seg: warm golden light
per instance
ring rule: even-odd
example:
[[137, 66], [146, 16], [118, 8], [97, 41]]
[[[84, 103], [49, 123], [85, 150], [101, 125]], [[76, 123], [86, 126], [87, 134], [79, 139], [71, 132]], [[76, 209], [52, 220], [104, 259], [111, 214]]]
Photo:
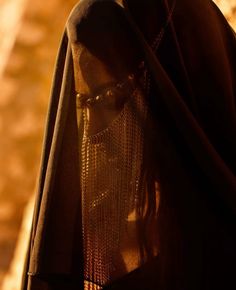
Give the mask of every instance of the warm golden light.
[[[48, 106], [48, 93], [50, 89], [52, 74], [56, 53], [66, 19], [71, 9], [79, 0], [0, 0], [0, 126], [0, 258], [0, 290], [19, 290], [23, 262], [26, 250], [33, 209], [33, 196], [39, 165], [42, 143], [46, 111]], [[213, 0], [220, 8], [232, 26], [236, 31], [236, 0]], [[135, 218], [130, 215], [130, 219]]]
[[234, 0], [214, 0], [215, 3], [219, 6], [221, 10], [224, 14], [228, 20], [234, 28], [236, 31], [236, 1]]
[[1, 39], [0, 44], [0, 78], [8, 59], [11, 50], [14, 44], [15, 39], [20, 26], [20, 24], [23, 12], [24, 11], [27, 0], [3, 0], [0, 4], [0, 35]]

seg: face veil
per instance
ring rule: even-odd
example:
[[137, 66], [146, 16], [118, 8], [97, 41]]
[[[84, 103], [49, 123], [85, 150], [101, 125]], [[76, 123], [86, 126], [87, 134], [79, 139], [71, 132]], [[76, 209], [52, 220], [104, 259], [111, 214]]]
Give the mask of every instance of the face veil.
[[[95, 135], [88, 136], [85, 128], [82, 145], [82, 183], [83, 229], [85, 258], [85, 273], [89, 281], [94, 275], [98, 283], [103, 285], [119, 275], [123, 275], [126, 271], [124, 265], [125, 263], [122, 258], [122, 242], [127, 231], [127, 226], [129, 215], [136, 215], [135, 206], [137, 202], [140, 183], [142, 161], [143, 137], [144, 133], [138, 122], [136, 114], [133, 114], [131, 105], [133, 95], [129, 101], [125, 104], [123, 109], [110, 126]], [[87, 123], [87, 119], [85, 119], [85, 127]], [[145, 114], [144, 107], [143, 110], [142, 114]]]
[[[144, 142], [145, 128], [148, 110], [141, 79], [131, 74], [126, 75], [128, 70], [121, 71], [120, 78], [107, 72], [106, 65], [85, 49], [75, 49], [74, 51], [80, 66], [76, 76], [80, 81], [78, 85], [77, 103], [78, 109], [82, 110], [83, 124], [81, 128], [82, 142], [80, 154], [81, 158], [81, 168], [80, 173], [82, 197], [82, 216], [84, 251], [84, 273], [86, 289], [99, 289], [103, 286], [137, 268], [145, 262], [140, 245], [139, 240], [141, 216], [139, 211], [141, 202], [144, 196], [145, 189], [143, 185]], [[102, 125], [98, 126], [99, 121]]]

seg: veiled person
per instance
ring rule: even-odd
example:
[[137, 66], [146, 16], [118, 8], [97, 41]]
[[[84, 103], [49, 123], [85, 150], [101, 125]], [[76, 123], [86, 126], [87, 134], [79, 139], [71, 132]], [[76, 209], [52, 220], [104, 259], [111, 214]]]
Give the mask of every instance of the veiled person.
[[126, 0], [121, 4], [111, 0], [81, 0], [69, 17], [59, 51], [52, 91], [30, 245], [23, 282], [23, 290], [95, 289], [172, 290], [197, 290], [235, 289], [236, 227], [236, 109], [235, 105], [236, 83], [236, 40], [234, 32], [213, 2], [208, 0]]

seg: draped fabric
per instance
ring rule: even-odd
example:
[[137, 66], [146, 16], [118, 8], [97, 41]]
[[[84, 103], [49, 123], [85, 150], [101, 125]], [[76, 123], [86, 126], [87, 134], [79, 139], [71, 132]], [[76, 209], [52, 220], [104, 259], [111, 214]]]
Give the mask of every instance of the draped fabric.
[[[81, 188], [81, 156], [80, 151], [83, 146], [83, 110], [76, 107], [76, 95], [82, 91], [90, 97], [99, 96], [111, 86], [103, 87], [107, 80], [118, 83], [132, 73], [148, 107], [147, 117], [142, 125], [144, 137], [141, 183], [145, 190], [140, 193], [137, 211], [141, 221], [138, 225], [138, 242], [144, 261], [107, 284], [104, 289], [164, 290], [235, 289], [236, 233], [236, 107], [235, 103], [236, 87], [236, 38], [234, 32], [213, 2], [208, 0], [200, 0], [124, 1], [125, 9], [113, 0], [82, 0], [73, 10], [69, 17], [61, 44], [56, 65], [44, 144], [36, 204], [29, 250], [26, 261], [22, 290], [37, 290], [84, 289], [84, 247], [82, 217], [83, 207]], [[90, 107], [91, 129], [98, 132], [109, 126], [111, 122], [122, 110], [104, 110], [101, 104], [101, 115]], [[102, 89], [97, 91], [97, 84], [103, 84]]]

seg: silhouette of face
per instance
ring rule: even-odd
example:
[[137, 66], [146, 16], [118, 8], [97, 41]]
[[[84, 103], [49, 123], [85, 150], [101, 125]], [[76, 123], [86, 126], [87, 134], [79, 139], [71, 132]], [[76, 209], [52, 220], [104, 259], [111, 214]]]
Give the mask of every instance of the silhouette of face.
[[[101, 61], [87, 50], [83, 48], [80, 52], [76, 46], [72, 48], [73, 52], [75, 73], [75, 84], [78, 98], [82, 96], [85, 100], [84, 109], [87, 116], [88, 124], [88, 134], [93, 135], [107, 128], [112, 121], [116, 118], [123, 108], [131, 89], [132, 88], [126, 84], [129, 82], [128, 73], [123, 71], [119, 78], [110, 72], [108, 67]], [[85, 102], [88, 100], [92, 100], [90, 104]], [[126, 75], [126, 78], [122, 79], [122, 75]]]

